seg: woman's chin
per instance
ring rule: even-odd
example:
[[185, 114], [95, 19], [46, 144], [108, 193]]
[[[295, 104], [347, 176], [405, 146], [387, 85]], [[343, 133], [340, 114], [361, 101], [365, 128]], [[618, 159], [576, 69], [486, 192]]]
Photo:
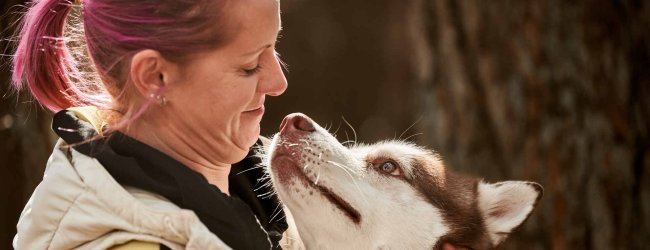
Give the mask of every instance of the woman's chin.
[[247, 149], [254, 145], [257, 141], [259, 139], [260, 133], [260, 126], [261, 125], [257, 124], [252, 126], [245, 129], [244, 131], [245, 131], [240, 138], [241, 146]]
[[245, 158], [248, 154], [252, 146], [256, 143], [259, 138], [259, 128], [256, 132], [247, 132], [246, 134], [242, 134], [233, 141], [234, 146], [230, 152], [228, 161], [232, 164], [239, 162]]

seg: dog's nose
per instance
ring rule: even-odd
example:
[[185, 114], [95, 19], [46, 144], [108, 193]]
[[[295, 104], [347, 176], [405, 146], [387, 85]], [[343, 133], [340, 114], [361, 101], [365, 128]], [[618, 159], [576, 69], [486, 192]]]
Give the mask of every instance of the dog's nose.
[[314, 132], [315, 130], [313, 123], [311, 119], [305, 115], [300, 113], [293, 113], [286, 116], [283, 120], [280, 126], [280, 132], [286, 133], [288, 132], [295, 131]]

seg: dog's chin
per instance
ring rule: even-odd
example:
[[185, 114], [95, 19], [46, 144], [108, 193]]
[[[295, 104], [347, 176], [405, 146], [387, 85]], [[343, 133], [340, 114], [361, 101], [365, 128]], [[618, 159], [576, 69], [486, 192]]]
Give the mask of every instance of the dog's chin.
[[[276, 176], [279, 184], [285, 187], [287, 187], [291, 184], [293, 179], [305, 179], [300, 177], [305, 175], [301, 173], [299, 165], [293, 156], [289, 155], [281, 154], [273, 157], [271, 161], [271, 167], [272, 165], [274, 175]], [[303, 180], [301, 181], [305, 182], [308, 180]]]
[[[300, 163], [300, 159], [296, 156], [297, 154], [291, 149], [279, 145], [271, 159], [271, 166], [273, 174], [277, 177], [278, 182], [285, 191], [290, 192], [290, 186], [295, 183], [295, 180], [302, 184], [300, 188], [315, 190], [327, 202], [341, 211], [343, 215], [349, 219], [353, 223], [358, 225], [361, 221], [361, 214], [346, 201], [329, 188], [318, 184], [307, 176], [304, 172]], [[291, 199], [295, 199], [292, 195]]]

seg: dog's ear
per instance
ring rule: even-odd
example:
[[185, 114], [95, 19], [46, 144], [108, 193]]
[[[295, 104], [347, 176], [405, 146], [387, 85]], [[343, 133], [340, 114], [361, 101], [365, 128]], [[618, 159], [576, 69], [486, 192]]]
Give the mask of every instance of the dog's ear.
[[483, 216], [484, 221], [492, 242], [495, 246], [502, 242], [505, 238], [527, 218], [536, 205], [537, 201], [541, 198], [543, 191], [542, 186], [534, 182], [512, 181], [507, 181], [491, 184], [480, 182], [478, 188], [478, 204]]

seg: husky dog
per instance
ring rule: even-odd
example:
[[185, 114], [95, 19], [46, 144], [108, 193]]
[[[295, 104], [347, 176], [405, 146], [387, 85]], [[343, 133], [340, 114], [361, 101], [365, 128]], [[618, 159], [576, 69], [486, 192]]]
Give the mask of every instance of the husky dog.
[[529, 216], [542, 194], [542, 188], [538, 183], [518, 181], [508, 181], [490, 184], [477, 179], [457, 174], [446, 168], [441, 160], [434, 152], [412, 144], [399, 141], [388, 141], [370, 145], [359, 145], [347, 149], [324, 129], [302, 114], [289, 114], [283, 121], [269, 148], [267, 164], [273, 186], [285, 206], [285, 213], [290, 226], [285, 248], [328, 249], [494, 249]]

